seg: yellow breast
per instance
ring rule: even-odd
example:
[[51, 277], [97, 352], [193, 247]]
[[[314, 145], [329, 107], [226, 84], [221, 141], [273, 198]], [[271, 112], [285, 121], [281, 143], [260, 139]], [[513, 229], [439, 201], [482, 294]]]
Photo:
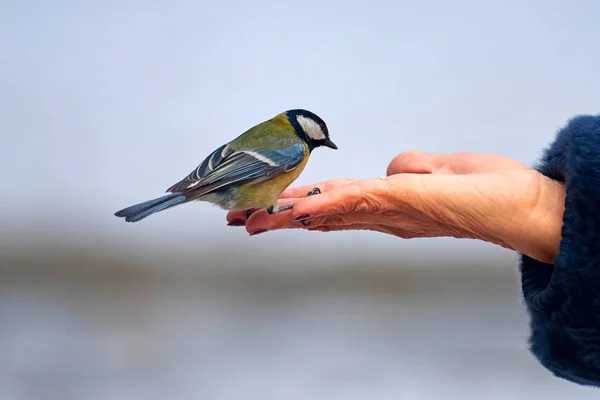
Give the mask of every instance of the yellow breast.
[[308, 162], [310, 153], [307, 145], [305, 145], [305, 156], [301, 163], [296, 168], [291, 171], [283, 173], [269, 180], [255, 184], [247, 184], [239, 188], [236, 204], [240, 209], [259, 208], [265, 208], [271, 205], [275, 205], [281, 193], [295, 181], [302, 172]]

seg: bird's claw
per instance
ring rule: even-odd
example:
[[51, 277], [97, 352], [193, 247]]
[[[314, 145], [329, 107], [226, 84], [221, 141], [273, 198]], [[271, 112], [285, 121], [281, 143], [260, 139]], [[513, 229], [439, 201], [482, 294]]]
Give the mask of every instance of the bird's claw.
[[321, 190], [317, 187], [316, 187], [307, 193], [307, 197], [309, 197], [313, 195], [320, 194], [321, 194]]
[[[266, 208], [267, 213], [271, 215], [280, 213], [281, 212], [286, 211], [293, 208], [294, 204], [289, 204], [289, 205], [278, 207], [271, 205]], [[317, 194], [321, 194], [321, 191], [317, 186], [307, 193], [306, 198]], [[246, 211], [246, 219], [248, 219], [252, 213], [251, 208]], [[307, 226], [311, 223], [301, 219], [300, 223], [305, 226]]]
[[[321, 190], [317, 187], [314, 187], [312, 190], [307, 193], [306, 197], [309, 197], [314, 195], [321, 194]], [[299, 221], [303, 226], [307, 226], [311, 224], [310, 223], [305, 220], [301, 220]]]

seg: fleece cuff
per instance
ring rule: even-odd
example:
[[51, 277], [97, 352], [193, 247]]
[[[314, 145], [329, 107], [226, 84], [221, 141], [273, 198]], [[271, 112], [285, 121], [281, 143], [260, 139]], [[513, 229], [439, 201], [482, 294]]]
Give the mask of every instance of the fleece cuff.
[[549, 178], [565, 183], [566, 197], [560, 251], [553, 264], [542, 263], [522, 254], [520, 266], [523, 293], [530, 319], [530, 350], [542, 365], [558, 377], [584, 385], [600, 386], [600, 116], [579, 116], [572, 119], [558, 133], [554, 141], [546, 150], [536, 169]]

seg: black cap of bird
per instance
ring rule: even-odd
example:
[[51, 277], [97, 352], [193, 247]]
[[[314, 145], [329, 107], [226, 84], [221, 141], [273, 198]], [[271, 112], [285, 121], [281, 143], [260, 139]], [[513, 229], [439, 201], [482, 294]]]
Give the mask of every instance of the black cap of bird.
[[[187, 176], [167, 189], [168, 195], [131, 206], [116, 212], [115, 216], [123, 218], [128, 222], [137, 222], [155, 213], [192, 201], [205, 201], [216, 205], [226, 210], [247, 210], [248, 217], [251, 209], [265, 208], [271, 214], [277, 213], [291, 209], [293, 204], [277, 208], [276, 204], [280, 195], [301, 173], [305, 167], [313, 150], [323, 146], [333, 149], [338, 148], [330, 139], [328, 129], [324, 121], [314, 113], [300, 108], [284, 112], [251, 128], [230, 142], [221, 146], [214, 151], [195, 169]], [[319, 188], [314, 188], [307, 196], [320, 193]]]

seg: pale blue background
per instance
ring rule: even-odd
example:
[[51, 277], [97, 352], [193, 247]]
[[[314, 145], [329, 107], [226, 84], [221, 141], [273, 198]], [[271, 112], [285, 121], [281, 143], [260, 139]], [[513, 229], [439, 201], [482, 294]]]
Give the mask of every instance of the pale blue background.
[[[305, 275], [325, 270], [344, 277], [350, 267], [347, 260], [365, 260], [354, 269], [377, 270], [376, 265], [392, 265], [392, 271], [434, 269], [450, 271], [469, 261], [478, 272], [512, 276], [497, 304], [511, 302], [506, 313], [498, 313], [496, 323], [514, 332], [510, 342], [519, 356], [510, 362], [485, 353], [504, 336], [467, 310], [460, 325], [469, 333], [479, 324], [490, 331], [467, 341], [468, 346], [448, 359], [435, 356], [463, 333], [435, 343], [424, 341], [411, 347], [436, 379], [411, 381], [410, 389], [377, 381], [371, 386], [361, 386], [362, 373], [344, 378], [357, 385], [358, 398], [431, 399], [440, 391], [452, 398], [478, 398], [479, 380], [449, 374], [451, 360], [470, 348], [483, 349], [468, 362], [496, 384], [498, 398], [591, 398], [599, 393], [553, 379], [525, 352], [526, 324], [519, 297], [514, 253], [483, 243], [442, 239], [407, 241], [368, 232], [326, 234], [292, 231], [249, 238], [243, 230], [226, 227], [223, 212], [207, 204], [184, 205], [131, 226], [112, 216], [117, 209], [157, 196], [192, 170], [210, 151], [255, 124], [289, 108], [306, 107], [324, 118], [340, 151], [317, 150], [297, 185], [339, 177], [367, 178], [383, 175], [393, 155], [411, 149], [435, 152], [475, 151], [500, 153], [532, 164], [560, 127], [575, 114], [597, 112], [600, 83], [599, 27], [600, 3], [593, 1], [464, 1], [289, 2], [119, 1], [89, 2], [4, 1], [0, 6], [0, 235], [6, 260], [3, 271], [20, 277], [5, 293], [16, 293], [0, 307], [5, 345], [34, 358], [23, 371], [10, 356], [3, 362], [5, 399], [24, 394], [34, 375], [52, 381], [59, 392], [74, 383], [69, 373], [57, 376], [40, 366], [63, 357], [61, 341], [82, 340], [81, 355], [101, 345], [84, 331], [66, 328], [74, 316], [65, 310], [83, 300], [74, 295], [56, 307], [48, 323], [38, 317], [41, 304], [55, 304], [53, 280], [38, 278], [40, 261], [15, 262], [39, 253], [46, 260], [37, 243], [49, 243], [54, 253], [66, 256], [62, 246], [111, 255], [119, 266], [125, 257], [145, 261], [137, 267], [186, 281], [175, 265], [192, 260], [195, 274], [219, 265], [234, 277], [242, 271], [265, 270], [285, 276], [293, 270]], [[351, 398], [345, 390], [318, 388], [334, 378], [298, 366], [296, 356], [283, 357], [280, 364], [269, 364], [271, 329], [279, 320], [265, 320], [263, 335], [252, 330], [257, 319], [250, 318], [234, 330], [255, 332], [266, 356], [254, 359], [249, 367], [258, 377], [234, 381], [246, 398], [266, 398], [263, 384], [278, 374], [274, 398]], [[154, 374], [114, 361], [106, 370], [120, 377], [112, 379], [93, 369], [78, 393], [113, 399], [133, 388], [153, 392]], [[413, 367], [387, 364], [377, 356], [376, 337], [366, 334], [359, 342], [380, 376], [397, 376]], [[212, 398], [232, 398], [231, 370], [246, 368], [233, 360], [211, 378]], [[322, 329], [319, 311], [327, 299], [308, 308], [305, 326], [292, 318], [278, 335], [287, 340], [303, 329]], [[164, 362], [157, 376], [179, 376], [207, 367], [199, 358], [182, 352], [176, 367]], [[207, 302], [207, 293], [188, 301], [166, 283], [163, 289], [174, 305], [163, 312], [185, 320], [195, 301]], [[34, 351], [26, 344], [7, 344], [34, 331], [55, 353]], [[175, 336], [185, 349], [207, 326], [192, 324]], [[349, 362], [325, 348], [313, 355], [336, 370]], [[335, 323], [328, 317], [333, 338], [364, 326], [360, 321]], [[176, 385], [182, 396], [206, 394], [209, 386], [196, 382]], [[494, 305], [485, 306], [487, 282], [467, 304], [484, 304], [479, 314], [494, 313]], [[443, 312], [425, 290], [418, 315]], [[431, 331], [426, 317], [406, 320], [418, 337]], [[124, 307], [101, 300], [110, 295], [103, 292], [94, 305], [109, 314]], [[150, 318], [167, 333], [174, 327], [157, 311]], [[58, 262], [75, 271], [90, 265], [76, 258]], [[216, 358], [237, 354], [233, 338]], [[214, 249], [223, 249], [238, 261], [220, 262]], [[300, 335], [298, 347], [315, 345], [310, 335]], [[377, 303], [369, 313], [394, 319]], [[124, 341], [118, 334], [106, 345], [114, 350]], [[219, 291], [214, 304], [228, 303], [226, 291]], [[158, 302], [159, 296], [142, 290], [139, 297]], [[405, 308], [400, 287], [392, 304]], [[359, 299], [343, 290], [348, 307]], [[93, 275], [76, 286], [94, 285]], [[207, 315], [220, 315], [217, 306], [206, 310]], [[28, 304], [28, 293], [42, 300]], [[351, 358], [355, 345], [342, 352]], [[71, 365], [77, 371], [86, 357]], [[105, 363], [110, 352], [98, 354]], [[463, 301], [453, 295], [443, 301]], [[292, 305], [284, 314], [295, 315]]]

